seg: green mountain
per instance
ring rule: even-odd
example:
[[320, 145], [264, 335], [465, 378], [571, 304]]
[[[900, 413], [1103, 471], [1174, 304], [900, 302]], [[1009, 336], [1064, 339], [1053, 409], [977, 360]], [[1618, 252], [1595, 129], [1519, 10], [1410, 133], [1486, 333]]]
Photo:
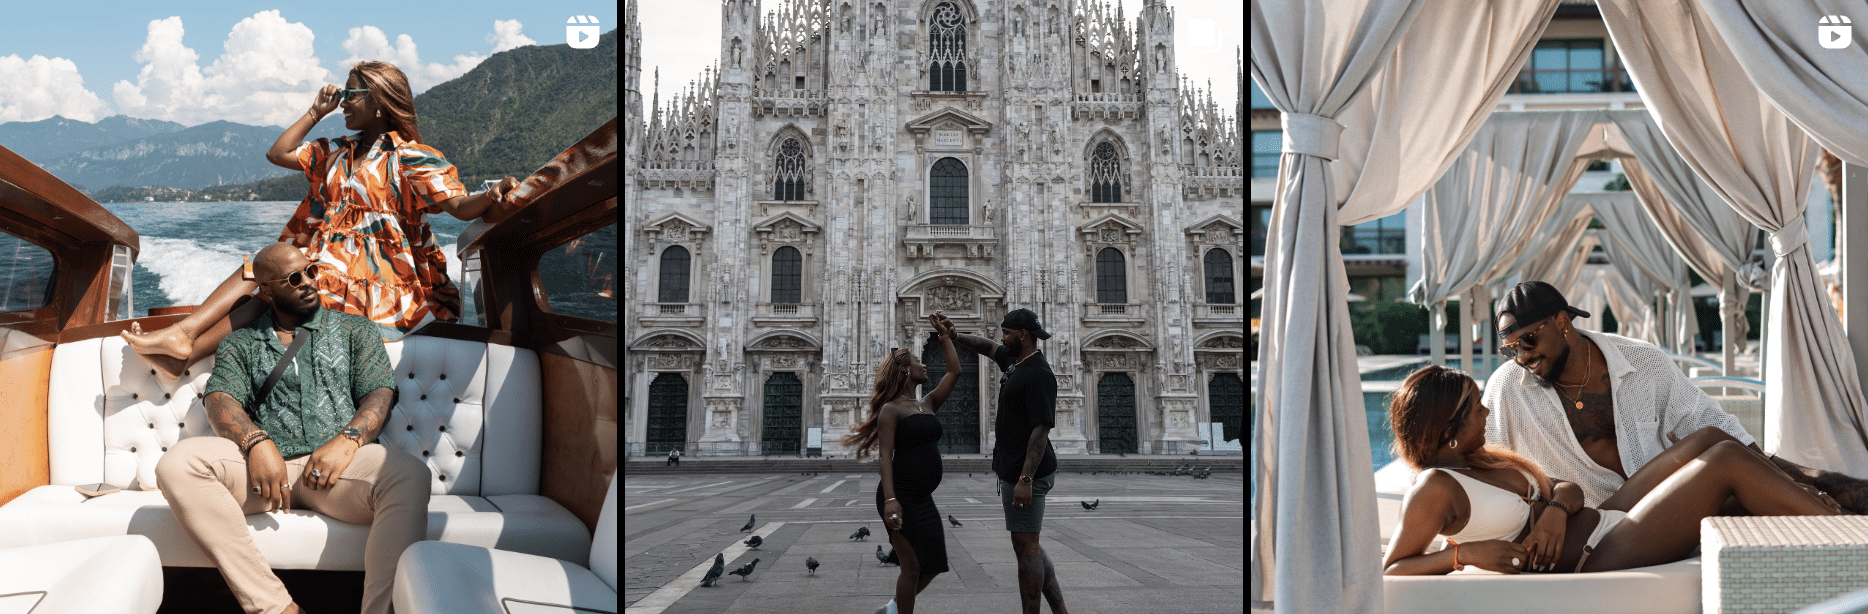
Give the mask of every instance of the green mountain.
[[91, 123], [57, 116], [34, 122], [14, 122], [0, 123], [0, 144], [31, 161], [39, 162], [84, 149], [184, 130], [184, 125], [168, 121], [144, 119], [116, 115]]
[[[47, 159], [35, 160], [41, 167], [70, 184], [99, 188], [119, 186], [146, 186], [193, 189], [209, 186], [240, 184], [283, 175], [291, 172], [268, 163], [263, 156], [281, 133], [281, 128], [270, 126], [253, 126], [225, 121], [215, 121], [162, 134], [83, 149]], [[314, 126], [310, 138], [343, 134], [342, 117], [334, 115]]]
[[[483, 180], [510, 176], [523, 178], [616, 115], [619, 55], [618, 34], [613, 28], [591, 49], [573, 49], [564, 44], [522, 47], [495, 54], [465, 74], [415, 96], [423, 142], [437, 149], [458, 169], [464, 187], [477, 192]], [[250, 126], [221, 121], [183, 129], [171, 123], [175, 130], [76, 151], [44, 160], [27, 156], [68, 183], [94, 187], [92, 197], [100, 202], [215, 200], [301, 200], [309, 186], [302, 173], [293, 173], [265, 162], [264, 153], [282, 132], [274, 126]], [[313, 129], [308, 139], [345, 135], [341, 115], [334, 113]], [[0, 124], [0, 143], [13, 148], [5, 139], [7, 124]]]
[[521, 179], [618, 114], [619, 48], [616, 29], [603, 34], [597, 47], [575, 50], [564, 44], [521, 47], [496, 54], [462, 76], [436, 86], [417, 96], [415, 102], [424, 141], [437, 149], [458, 168], [464, 185], [475, 190], [482, 180], [511, 176]]

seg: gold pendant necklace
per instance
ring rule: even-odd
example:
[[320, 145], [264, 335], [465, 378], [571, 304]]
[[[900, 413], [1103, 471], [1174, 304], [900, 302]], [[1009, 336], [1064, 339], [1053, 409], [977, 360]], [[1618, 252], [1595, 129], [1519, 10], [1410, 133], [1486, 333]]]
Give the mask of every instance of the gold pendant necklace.
[[[1583, 392], [1589, 380], [1590, 370], [1593, 361], [1589, 360], [1590, 355], [1585, 353], [1585, 375], [1584, 384], [1574, 385], [1578, 390], [1574, 401], [1574, 405], [1577, 410], [1583, 409], [1584, 405], [1580, 398], [1581, 393]], [[1558, 381], [1557, 384], [1560, 388], [1566, 388], [1572, 386]]]

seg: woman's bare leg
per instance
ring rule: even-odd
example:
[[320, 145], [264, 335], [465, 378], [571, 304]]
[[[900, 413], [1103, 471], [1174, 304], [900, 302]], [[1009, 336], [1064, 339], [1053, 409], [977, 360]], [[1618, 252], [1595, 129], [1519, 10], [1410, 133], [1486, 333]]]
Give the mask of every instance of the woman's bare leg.
[[258, 286], [257, 282], [242, 279], [241, 271], [237, 269], [200, 306], [174, 325], [142, 334], [120, 333], [120, 337], [169, 379], [175, 379], [191, 364], [214, 353], [220, 341], [234, 329], [249, 323], [267, 308], [265, 302], [250, 298]]
[[900, 614], [913, 614], [916, 595], [926, 586], [920, 575], [918, 561], [908, 540], [901, 531], [888, 530], [890, 540], [898, 557], [900, 572], [896, 585], [895, 603]]
[[1715, 427], [1705, 427], [1676, 442], [1646, 464], [1627, 479], [1619, 490], [1597, 507], [1602, 510], [1629, 511], [1651, 491], [1669, 477], [1717, 443], [1724, 441], [1737, 441], [1731, 435]]
[[1645, 497], [1600, 542], [1582, 571], [1606, 571], [1641, 567], [1681, 560], [1700, 542], [1700, 519], [1715, 515], [1729, 496], [1736, 496], [1744, 507], [1762, 516], [1817, 516], [1838, 514], [1825, 503], [1782, 475], [1776, 468], [1744, 446], [1732, 441], [1717, 443], [1662, 482]]

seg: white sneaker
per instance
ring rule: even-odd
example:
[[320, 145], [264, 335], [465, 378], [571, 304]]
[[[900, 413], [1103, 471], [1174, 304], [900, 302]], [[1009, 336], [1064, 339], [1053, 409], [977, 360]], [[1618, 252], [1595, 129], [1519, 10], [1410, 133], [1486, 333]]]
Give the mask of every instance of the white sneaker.
[[876, 614], [898, 614], [898, 609], [895, 601], [892, 599], [888, 603], [881, 607], [876, 612]]

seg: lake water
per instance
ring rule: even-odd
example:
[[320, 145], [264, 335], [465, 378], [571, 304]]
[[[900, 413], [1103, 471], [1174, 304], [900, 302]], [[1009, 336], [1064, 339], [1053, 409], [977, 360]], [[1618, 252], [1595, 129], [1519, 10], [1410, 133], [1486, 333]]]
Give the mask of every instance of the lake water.
[[[142, 238], [132, 284], [135, 317], [145, 317], [151, 307], [200, 304], [242, 262], [242, 258], [277, 240], [298, 202], [263, 202], [101, 203], [105, 208], [136, 230]], [[444, 214], [426, 216], [438, 244], [447, 257], [448, 276], [458, 282], [461, 277], [460, 264], [454, 254], [457, 237], [470, 223]]]

